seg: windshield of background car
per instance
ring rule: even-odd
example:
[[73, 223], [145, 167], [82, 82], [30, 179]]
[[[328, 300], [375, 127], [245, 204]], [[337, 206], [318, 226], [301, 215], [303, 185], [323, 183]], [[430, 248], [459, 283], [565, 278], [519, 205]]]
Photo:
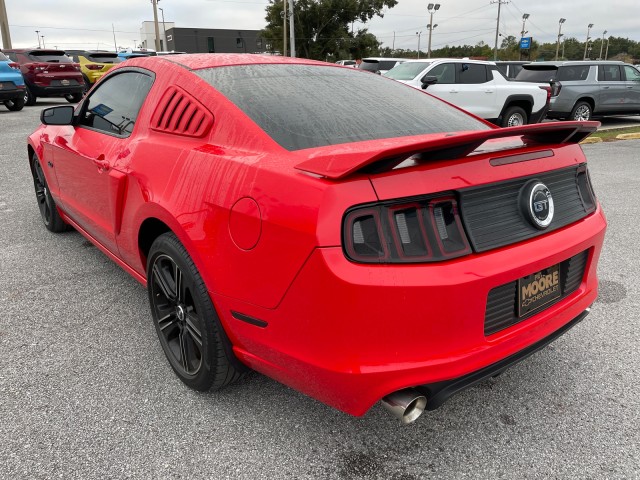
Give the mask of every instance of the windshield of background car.
[[108, 64], [115, 63], [119, 63], [123, 60], [116, 54], [98, 53], [96, 54], [89, 54], [84, 56], [88, 59], [87, 60], [98, 63], [103, 63]]
[[515, 80], [519, 81], [541, 83], [547, 82], [555, 80], [558, 68], [559, 67], [553, 66], [546, 67], [540, 68], [528, 68], [526, 65], [518, 74], [515, 79]]
[[384, 74], [384, 76], [397, 80], [403, 80], [405, 81], [412, 80], [433, 62], [408, 62], [397, 65], [393, 68]]
[[41, 51], [29, 53], [29, 56], [32, 60], [40, 62], [63, 63], [72, 63], [72, 59], [67, 56], [64, 52], [60, 51]]
[[371, 75], [351, 69], [306, 65], [281, 65], [248, 65], [221, 67], [193, 71], [237, 106], [281, 146], [289, 150], [294, 150], [361, 141], [455, 131], [484, 130], [490, 127], [470, 116], [419, 90], [377, 75]]

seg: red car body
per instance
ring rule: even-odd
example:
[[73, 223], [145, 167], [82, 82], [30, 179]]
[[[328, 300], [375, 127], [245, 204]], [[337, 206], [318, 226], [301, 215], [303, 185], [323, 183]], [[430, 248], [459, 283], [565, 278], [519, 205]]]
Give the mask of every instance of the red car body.
[[[129, 138], [118, 138], [75, 125], [42, 126], [29, 137], [29, 153], [37, 156], [60, 215], [140, 282], [147, 282], [147, 257], [154, 238], [166, 231], [174, 232], [200, 272], [236, 358], [245, 365], [349, 414], [361, 415], [384, 396], [414, 386], [428, 397], [427, 408], [435, 408], [449, 394], [514, 362], [554, 338], [582, 318], [597, 296], [596, 268], [607, 221], [591, 190], [583, 152], [577, 142], [596, 128], [595, 122], [546, 124], [499, 129], [477, 120], [478, 130], [400, 136], [290, 150], [279, 145], [255, 121], [197, 74], [199, 70], [255, 65], [307, 65], [325, 72], [348, 71], [351, 76], [368, 74], [316, 62], [254, 56], [192, 55], [130, 60], [114, 68], [97, 86], [125, 68], [153, 72], [154, 81]], [[562, 173], [565, 184], [550, 189], [556, 199], [555, 218], [566, 218], [563, 191], [582, 198], [584, 210], [554, 229], [531, 229], [518, 206], [514, 217], [530, 234], [501, 241], [502, 217], [490, 217], [502, 208], [483, 197], [497, 185], [500, 189], [533, 178], [552, 183]], [[431, 211], [433, 223], [421, 219], [421, 231], [425, 237], [461, 235], [460, 249], [450, 251], [436, 240], [423, 256], [410, 258], [392, 250], [405, 242], [393, 238], [371, 262], [349, 243], [361, 233], [351, 220], [365, 211], [367, 221], [395, 212], [399, 205], [418, 205], [410, 211]], [[534, 283], [543, 287], [545, 277], [560, 276], [572, 285], [560, 297], [534, 312], [518, 314], [515, 297], [500, 298], [500, 289], [534, 288], [518, 281], [559, 264], [559, 272], [545, 271]], [[187, 127], [180, 119], [162, 117], [177, 96], [186, 95], [203, 118]], [[449, 233], [439, 230], [438, 202], [444, 202], [456, 221], [446, 223]], [[507, 321], [496, 329], [486, 324], [490, 309], [506, 309]], [[401, 85], [412, 95], [427, 95]], [[483, 245], [481, 237], [496, 238]], [[395, 82], [377, 77], [374, 82]]]

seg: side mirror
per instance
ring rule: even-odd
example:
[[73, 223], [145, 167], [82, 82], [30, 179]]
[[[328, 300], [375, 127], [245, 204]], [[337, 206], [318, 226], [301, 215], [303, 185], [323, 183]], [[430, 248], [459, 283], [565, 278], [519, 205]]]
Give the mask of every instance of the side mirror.
[[432, 85], [438, 83], [438, 79], [436, 76], [432, 76], [426, 75], [428, 76], [425, 76], [421, 79], [422, 89], [426, 89], [429, 85]]
[[42, 124], [49, 125], [72, 125], [74, 122], [74, 106], [58, 106], [56, 107], [46, 108], [41, 113], [40, 119]]

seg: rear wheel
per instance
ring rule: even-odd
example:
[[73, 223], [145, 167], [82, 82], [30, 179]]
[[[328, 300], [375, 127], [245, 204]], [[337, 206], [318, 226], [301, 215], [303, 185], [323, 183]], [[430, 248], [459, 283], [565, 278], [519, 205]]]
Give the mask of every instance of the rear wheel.
[[592, 115], [592, 108], [590, 104], [586, 102], [583, 101], [576, 103], [571, 113], [570, 118], [571, 120], [580, 121], [587, 121], [591, 119]]
[[54, 200], [51, 195], [40, 163], [35, 153], [31, 159], [31, 167], [37, 201], [43, 222], [46, 228], [50, 231], [56, 233], [62, 232], [67, 229], [67, 225], [61, 217], [58, 211]]
[[161, 345], [171, 366], [180, 379], [191, 388], [201, 391], [221, 388], [239, 378], [242, 373], [241, 368], [236, 368], [237, 361], [231, 352], [228, 340], [223, 330], [207, 290], [201, 277], [187, 251], [174, 234], [166, 232], [155, 240], [150, 250], [147, 269], [148, 293], [153, 319]]
[[32, 106], [36, 104], [37, 98], [31, 91], [28, 87], [26, 87], [24, 97], [24, 105], [28, 106]]
[[512, 106], [508, 108], [503, 116], [501, 127], [510, 127], [523, 125], [527, 124], [528, 120], [525, 110], [520, 107], [516, 106]]
[[18, 111], [22, 110], [25, 104], [24, 99], [24, 97], [18, 97], [20, 98], [16, 98], [9, 100], [5, 100], [4, 104], [8, 110], [13, 111]]
[[72, 94], [68, 94], [64, 95], [64, 98], [70, 103], [78, 103], [83, 98], [83, 94], [81, 93], [74, 93]]

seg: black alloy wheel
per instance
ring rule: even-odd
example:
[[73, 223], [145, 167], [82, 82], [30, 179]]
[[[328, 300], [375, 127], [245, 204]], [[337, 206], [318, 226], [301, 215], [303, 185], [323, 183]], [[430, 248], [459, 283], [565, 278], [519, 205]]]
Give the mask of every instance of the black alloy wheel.
[[224, 333], [204, 283], [186, 250], [172, 233], [162, 234], [153, 244], [149, 256], [147, 274], [149, 300], [156, 329], [161, 345], [170, 364], [180, 379], [191, 388], [202, 391], [221, 388], [241, 376], [242, 370], [234, 365], [229, 341]]
[[31, 167], [36, 197], [42, 220], [46, 228], [51, 232], [58, 233], [66, 230], [67, 226], [58, 211], [54, 200], [48, 188], [45, 176], [37, 156], [34, 154], [31, 160]]

